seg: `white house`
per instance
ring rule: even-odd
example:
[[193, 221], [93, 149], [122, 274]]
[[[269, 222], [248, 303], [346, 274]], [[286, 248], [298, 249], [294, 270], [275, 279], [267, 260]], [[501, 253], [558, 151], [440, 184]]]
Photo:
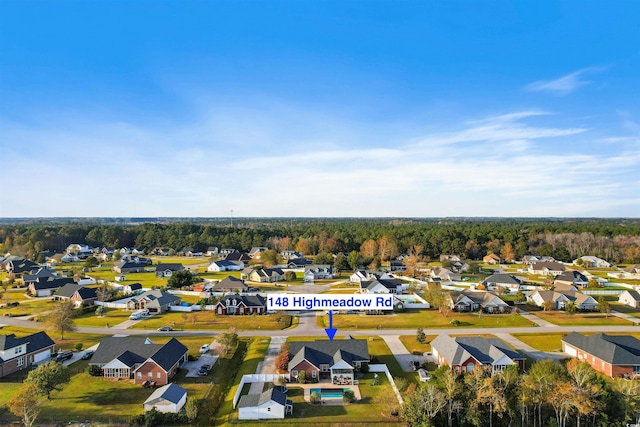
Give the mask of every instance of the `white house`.
[[243, 420], [274, 419], [284, 419], [286, 413], [292, 413], [293, 406], [291, 401], [286, 399], [286, 394], [275, 388], [271, 388], [260, 394], [251, 394], [242, 396], [238, 402], [239, 414], [238, 419]]
[[605, 260], [595, 256], [582, 256], [574, 261], [574, 264], [578, 264], [578, 259], [582, 260], [584, 266], [588, 268], [610, 268], [611, 264]]
[[350, 277], [350, 283], [361, 283], [362, 281], [377, 280], [381, 279], [385, 280], [388, 279], [392, 279], [393, 277], [387, 273], [381, 273], [371, 272], [363, 270], [356, 270]]
[[241, 261], [234, 261], [221, 260], [215, 261], [210, 263], [206, 271], [213, 272], [236, 271], [242, 271], [246, 265]]
[[173, 383], [169, 383], [155, 390], [143, 404], [144, 412], [149, 411], [154, 407], [158, 412], [167, 413], [179, 413], [182, 408], [185, 404], [187, 399], [187, 390]]
[[311, 265], [305, 267], [304, 278], [304, 282], [312, 282], [315, 280], [326, 279], [330, 279], [334, 277], [333, 272], [333, 267], [330, 265]]
[[618, 302], [634, 308], [640, 308], [640, 293], [637, 291], [626, 290], [620, 294]]
[[543, 307], [549, 301], [553, 303], [553, 308], [556, 310], [564, 310], [569, 302], [573, 302], [578, 310], [587, 311], [597, 311], [598, 303], [592, 296], [583, 294], [579, 292], [563, 291], [565, 292], [553, 291], [546, 291], [536, 290], [527, 296], [527, 300], [535, 304], [540, 307]]

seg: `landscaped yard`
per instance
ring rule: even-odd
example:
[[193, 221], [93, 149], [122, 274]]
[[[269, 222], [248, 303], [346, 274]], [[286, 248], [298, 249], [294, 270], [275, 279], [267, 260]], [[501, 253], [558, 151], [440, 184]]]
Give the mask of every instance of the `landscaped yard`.
[[555, 351], [562, 351], [561, 339], [569, 333], [513, 333], [512, 335], [521, 341], [537, 350], [550, 352]]
[[216, 330], [234, 328], [238, 330], [260, 329], [271, 330], [281, 330], [297, 324], [293, 322], [292, 316], [285, 314], [233, 316], [216, 316], [213, 311], [195, 311], [197, 312], [185, 313], [171, 312], [157, 315], [141, 321], [134, 325], [132, 329], [155, 329], [165, 326], [170, 326], [177, 330], [209, 329]]
[[[87, 348], [99, 342], [105, 335], [91, 334], [87, 334], [75, 332], [66, 332], [64, 335], [64, 340], [61, 340], [57, 332], [50, 330], [46, 330], [47, 333], [56, 344], [55, 349], [73, 350], [77, 343], [83, 343], [83, 348]], [[0, 334], [15, 334], [20, 337], [38, 332], [39, 331], [35, 329], [18, 327], [14, 326], [7, 326], [0, 328]]]
[[18, 306], [14, 307], [4, 307], [0, 308], [0, 317], [9, 314], [14, 317], [28, 315], [34, 315], [36, 314], [41, 315], [50, 310], [54, 302], [50, 299], [35, 299], [21, 298], [26, 302], [20, 302]]
[[555, 324], [563, 326], [579, 325], [584, 326], [599, 325], [631, 325], [632, 323], [624, 319], [619, 318], [610, 314], [606, 315], [601, 313], [582, 313], [568, 314], [562, 311], [541, 311], [535, 313], [536, 316]]
[[[333, 316], [333, 326], [342, 329], [410, 329], [419, 327], [428, 328], [453, 328], [451, 321], [458, 320], [460, 327], [513, 327], [532, 326], [531, 322], [517, 314], [489, 314], [449, 313], [446, 318], [436, 310], [408, 310], [404, 312], [385, 315], [367, 315], [361, 314]], [[316, 317], [318, 326], [324, 328], [328, 328], [328, 315]]]
[[399, 338], [405, 347], [410, 353], [417, 352], [422, 353], [431, 351], [431, 347], [430, 342], [438, 336], [436, 335], [425, 335], [425, 343], [418, 343], [416, 339], [416, 334], [412, 335], [401, 335]]
[[95, 312], [86, 313], [75, 318], [74, 321], [77, 326], [95, 327], [99, 327], [101, 328], [106, 327], [107, 323], [111, 328], [129, 319], [131, 312], [119, 309], [107, 308], [104, 316], [98, 317]]

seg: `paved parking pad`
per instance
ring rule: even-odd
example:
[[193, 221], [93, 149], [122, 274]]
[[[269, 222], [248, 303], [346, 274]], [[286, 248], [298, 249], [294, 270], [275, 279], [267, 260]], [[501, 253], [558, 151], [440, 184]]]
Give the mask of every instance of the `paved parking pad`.
[[199, 377], [198, 372], [201, 366], [207, 364], [212, 368], [219, 357], [211, 354], [202, 354], [197, 360], [193, 361], [189, 361], [184, 364], [183, 368], [188, 370], [186, 377]]

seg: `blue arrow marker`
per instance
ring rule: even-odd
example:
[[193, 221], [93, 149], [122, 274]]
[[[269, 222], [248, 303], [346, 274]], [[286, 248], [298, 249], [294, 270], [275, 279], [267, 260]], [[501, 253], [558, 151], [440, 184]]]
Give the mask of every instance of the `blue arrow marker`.
[[328, 312], [329, 316], [329, 328], [326, 328], [325, 331], [326, 332], [328, 336], [330, 341], [332, 341], [337, 331], [338, 330], [333, 328], [332, 316], [332, 312], [331, 310]]

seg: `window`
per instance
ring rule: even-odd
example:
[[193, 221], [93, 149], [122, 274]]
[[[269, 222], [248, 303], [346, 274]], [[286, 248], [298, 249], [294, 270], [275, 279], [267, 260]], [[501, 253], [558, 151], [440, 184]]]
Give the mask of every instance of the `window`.
[[639, 375], [640, 375], [640, 365], [634, 365], [633, 368], [633, 372], [634, 376]]
[[157, 372], [157, 379], [160, 379], [161, 377], [161, 373], [159, 372]]
[[312, 370], [312, 378], [316, 378], [317, 376], [317, 372], [316, 370]]
[[141, 380], [142, 378], [142, 373], [140, 372], [138, 372], [137, 375], [138, 380]]
[[298, 373], [298, 371], [296, 370], [292, 370], [291, 372], [291, 376], [293, 377], [297, 377]]
[[16, 353], [14, 354], [19, 354], [23, 352], [23, 347], [21, 346], [17, 347], [16, 347], [14, 351]]
[[24, 365], [24, 357], [20, 357], [17, 361], [17, 366], [19, 367]]

